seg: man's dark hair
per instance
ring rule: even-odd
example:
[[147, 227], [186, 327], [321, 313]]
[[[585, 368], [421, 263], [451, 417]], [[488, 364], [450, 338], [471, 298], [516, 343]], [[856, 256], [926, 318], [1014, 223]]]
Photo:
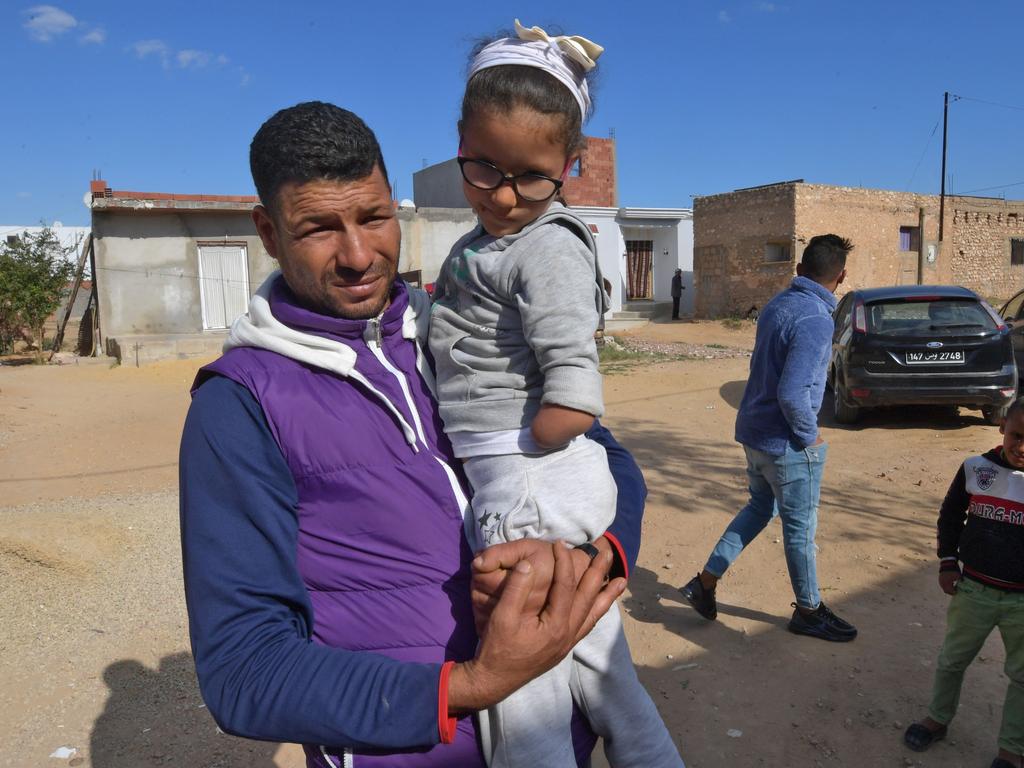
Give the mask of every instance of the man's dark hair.
[[315, 101], [302, 103], [279, 111], [262, 124], [250, 144], [250, 169], [260, 200], [265, 207], [274, 212], [278, 190], [286, 183], [303, 183], [316, 180], [353, 181], [369, 177], [376, 165], [387, 180], [387, 172], [379, 144], [372, 130], [354, 113], [331, 104]]
[[845, 267], [847, 255], [854, 247], [850, 240], [834, 234], [826, 234], [813, 237], [804, 250], [801, 261], [804, 276], [810, 279], [818, 281], [830, 281], [838, 277]]

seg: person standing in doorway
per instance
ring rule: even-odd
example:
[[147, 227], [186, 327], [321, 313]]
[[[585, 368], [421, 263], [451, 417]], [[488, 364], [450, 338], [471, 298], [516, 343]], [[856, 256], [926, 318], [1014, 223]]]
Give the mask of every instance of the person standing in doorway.
[[682, 270], [678, 267], [674, 273], [671, 283], [672, 311], [672, 320], [679, 320], [680, 303], [682, 292], [685, 288], [682, 284]]
[[772, 298], [760, 314], [748, 381], [736, 420], [735, 439], [745, 447], [750, 499], [727, 527], [701, 572], [680, 589], [685, 599], [704, 617], [712, 621], [717, 615], [715, 587], [733, 561], [777, 514], [781, 519], [787, 565], [796, 600], [788, 629], [792, 632], [831, 641], [852, 641], [858, 630], [837, 616], [820, 599], [816, 569], [815, 538], [820, 487], [828, 447], [818, 432], [817, 417], [822, 401], [834, 327], [831, 315], [836, 305], [834, 292], [846, 276], [845, 261], [853, 246], [849, 240], [830, 233], [810, 239], [790, 287]]

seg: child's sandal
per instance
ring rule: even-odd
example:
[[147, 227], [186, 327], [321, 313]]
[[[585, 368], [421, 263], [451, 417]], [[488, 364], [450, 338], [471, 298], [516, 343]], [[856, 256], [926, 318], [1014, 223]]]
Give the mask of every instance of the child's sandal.
[[930, 747], [934, 742], [941, 740], [946, 736], [947, 730], [947, 726], [944, 725], [935, 730], [931, 730], [926, 726], [920, 723], [913, 723], [907, 729], [904, 735], [904, 743], [911, 749], [919, 752], [924, 751]]

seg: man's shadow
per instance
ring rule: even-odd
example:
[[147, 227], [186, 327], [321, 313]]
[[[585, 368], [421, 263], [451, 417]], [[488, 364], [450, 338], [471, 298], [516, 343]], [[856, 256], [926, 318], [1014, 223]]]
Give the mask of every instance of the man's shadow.
[[102, 674], [110, 692], [105, 709], [95, 722], [90, 739], [90, 760], [94, 768], [135, 768], [154, 765], [195, 766], [221, 766], [225, 768], [276, 768], [274, 757], [279, 748], [278, 744], [245, 740], [221, 733], [203, 703], [198, 689], [192, 657], [186, 652], [163, 657], [156, 670], [134, 660], [120, 660], [108, 666]]
[[[630, 594], [623, 602], [623, 606], [636, 621], [647, 623], [660, 623], [666, 630], [705, 647], [709, 641], [720, 642], [736, 638], [740, 633], [720, 622], [709, 622], [699, 615], [686, 601], [678, 589], [681, 585], [663, 582], [658, 573], [636, 565], [629, 576]], [[786, 618], [750, 608], [717, 601], [718, 613], [763, 623], [784, 629], [788, 623]], [[675, 571], [666, 571], [675, 577]]]

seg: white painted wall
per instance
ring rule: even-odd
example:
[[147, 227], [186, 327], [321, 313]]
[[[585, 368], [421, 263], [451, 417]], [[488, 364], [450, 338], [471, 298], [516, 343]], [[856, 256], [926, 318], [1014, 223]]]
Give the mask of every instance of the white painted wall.
[[[635, 233], [637, 237], [654, 240], [654, 257], [652, 286], [655, 301], [670, 302], [670, 287], [672, 274], [677, 266], [682, 269], [685, 287], [681, 308], [684, 313], [691, 313], [693, 306], [693, 235], [691, 212], [686, 209], [632, 209], [597, 207], [574, 207], [573, 212], [594, 229], [602, 275], [612, 283], [610, 312], [621, 311], [626, 300], [626, 268], [624, 231]], [[424, 284], [434, 282], [444, 260], [454, 243], [476, 225], [476, 215], [468, 208], [420, 208], [415, 210], [401, 209], [398, 215], [402, 230], [401, 271], [421, 270]]]
[[620, 311], [625, 300], [625, 276], [623, 255], [624, 246], [616, 219], [618, 208], [579, 207], [572, 209], [585, 223], [598, 230], [594, 235], [598, 251], [598, 259], [603, 278], [607, 278], [612, 285], [610, 293], [610, 312]]
[[400, 271], [421, 270], [424, 285], [435, 281], [440, 269], [452, 246], [476, 225], [478, 219], [470, 208], [421, 208], [416, 210], [400, 209], [398, 216], [402, 232]]

